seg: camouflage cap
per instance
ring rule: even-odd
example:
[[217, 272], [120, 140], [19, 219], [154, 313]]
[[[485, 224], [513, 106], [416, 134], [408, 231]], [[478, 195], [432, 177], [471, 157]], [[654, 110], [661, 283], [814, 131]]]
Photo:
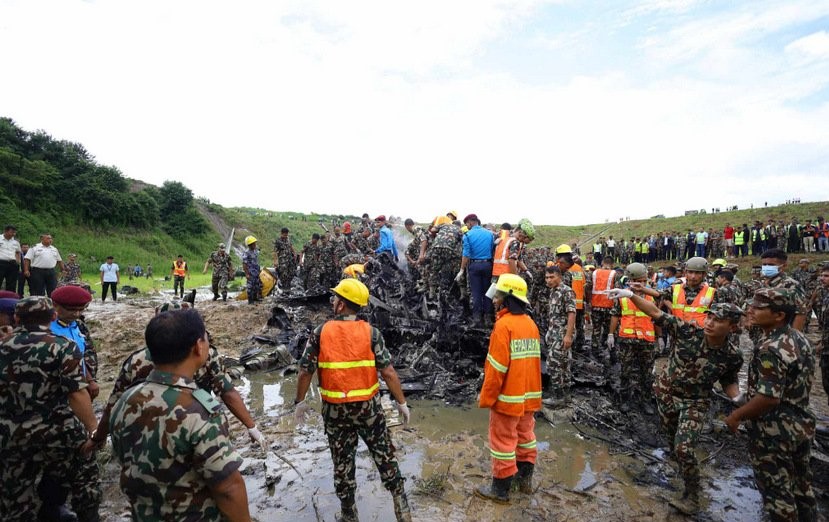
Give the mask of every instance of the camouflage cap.
[[157, 308], [157, 313], [161, 313], [183, 309], [190, 308], [190, 303], [185, 301], [167, 301]]
[[219, 249], [225, 249], [226, 247], [227, 246], [223, 243], [219, 243], [218, 246]]
[[738, 264], [734, 263], [729, 263], [725, 265], [725, 269], [733, 272], [737, 272], [740, 268]]
[[713, 303], [709, 309], [709, 314], [720, 319], [726, 319], [739, 320], [745, 313], [740, 307], [732, 303]]
[[807, 258], [803, 258], [799, 260], [799, 264], [810, 264], [811, 262], [811, 260]]
[[26, 298], [25, 298], [18, 301], [15, 307], [15, 313], [19, 315], [23, 315], [40, 312], [54, 312], [54, 306], [52, 301], [49, 297], [41, 296], [31, 296]]
[[752, 299], [747, 302], [747, 305], [756, 308], [792, 306], [796, 305], [793, 293], [788, 290], [780, 288], [762, 288], [756, 291]]

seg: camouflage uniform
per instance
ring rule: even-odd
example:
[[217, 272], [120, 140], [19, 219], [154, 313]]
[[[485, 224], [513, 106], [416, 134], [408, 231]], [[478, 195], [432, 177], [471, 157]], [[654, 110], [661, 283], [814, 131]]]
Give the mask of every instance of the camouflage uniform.
[[821, 287], [816, 290], [814, 310], [818, 319], [818, 325], [820, 329], [822, 350], [820, 357], [820, 365], [822, 380], [822, 384], [825, 392], [829, 397], [829, 290], [825, 287]]
[[58, 283], [58, 286], [63, 286], [69, 284], [78, 284], [81, 280], [81, 269], [78, 263], [67, 262], [64, 265], [63, 275]]
[[768, 413], [748, 423], [750, 438], [749, 447], [756, 483], [762, 495], [764, 508], [772, 520], [817, 520], [816, 501], [811, 487], [812, 471], [810, 464], [810, 451], [815, 432], [815, 417], [810, 409], [809, 402], [815, 362], [813, 349], [803, 334], [787, 325], [765, 336], [761, 345], [755, 347], [748, 374], [748, 393], [749, 399], [759, 394], [780, 400], [780, 404]]
[[547, 327], [546, 323], [547, 317], [549, 290], [545, 283], [545, 273], [546, 265], [549, 255], [549, 248], [545, 247], [528, 249], [527, 258], [527, 266], [533, 277], [531, 281], [528, 281], [528, 296], [530, 303], [533, 318], [538, 326], [540, 331], [546, 331]]
[[227, 298], [227, 285], [232, 273], [232, 262], [230, 256], [223, 250], [218, 250], [211, 253], [207, 261], [208, 265], [212, 265], [212, 290], [214, 295], [214, 299], [219, 297], [220, 292], [223, 299]]
[[[668, 331], [677, 341], [670, 354], [668, 364], [663, 367], [653, 387], [662, 429], [677, 460], [687, 490], [698, 490], [700, 485], [700, 472], [695, 450], [710, 404], [712, 385], [719, 381], [723, 388], [738, 381], [738, 374], [743, 362], [738, 335], [729, 335], [723, 347], [711, 347], [706, 342], [703, 328], [684, 321], [675, 316], [664, 313], [653, 322]], [[711, 313], [718, 309], [734, 306], [727, 304], [713, 306]]]
[[277, 274], [279, 287], [285, 291], [290, 291], [293, 279], [296, 274], [296, 255], [290, 238], [284, 239], [280, 237], [274, 241], [274, 253], [278, 261]]
[[[334, 466], [334, 482], [336, 493], [343, 505], [354, 505], [357, 484], [355, 477], [355, 460], [358, 438], [362, 438], [373, 458], [385, 488], [395, 495], [404, 494], [404, 481], [394, 454], [395, 449], [388, 431], [378, 394], [366, 401], [336, 403], [322, 402], [322, 414]], [[312, 374], [317, 371], [320, 348], [320, 336], [324, 324], [316, 328], [306, 344], [305, 350], [298, 364], [301, 369]], [[376, 368], [380, 371], [391, 364], [391, 356], [378, 329], [372, 327], [371, 332], [372, 351], [374, 352]], [[336, 316], [334, 320], [354, 320], [355, 316]]]
[[307, 291], [316, 286], [320, 285], [321, 279], [321, 261], [320, 259], [322, 247], [319, 241], [315, 244], [310, 240], [303, 247], [302, 251], [303, 257], [303, 261], [301, 277], [305, 290]]
[[742, 306], [744, 302], [743, 296], [738, 287], [732, 282], [729, 284], [717, 288], [716, 294], [719, 302], [733, 304], [737, 306]]
[[335, 235], [334, 234], [331, 239], [331, 243], [333, 248], [333, 255], [337, 268], [341, 270], [349, 265], [343, 263], [342, 260], [349, 252], [344, 235]]
[[566, 329], [568, 314], [576, 312], [575, 294], [571, 288], [562, 282], [558, 287], [549, 289], [547, 322], [548, 328], [545, 337], [545, 341], [547, 349], [547, 371], [553, 391], [565, 391], [572, 385], [572, 376], [570, 370], [571, 349], [565, 350], [563, 346]]
[[429, 253], [430, 274], [429, 287], [430, 295], [441, 301], [445, 301], [447, 297], [455, 276], [460, 269], [462, 253], [461, 246], [462, 235], [459, 227], [450, 223], [439, 226], [436, 237], [430, 246]]
[[327, 288], [335, 286], [339, 278], [340, 273], [338, 271], [334, 257], [334, 246], [326, 234], [320, 247], [320, 267], [321, 279], [323, 287]]
[[409, 272], [412, 280], [416, 281], [421, 278], [420, 270], [415, 264], [419, 258], [421, 245], [426, 239], [426, 233], [421, 226], [414, 226], [411, 232], [413, 238], [406, 248], [405, 255], [407, 259]]
[[207, 487], [225, 480], [241, 466], [243, 460], [233, 449], [219, 402], [189, 379], [153, 369], [145, 382], [128, 390], [116, 404], [112, 414], [112, 431], [113, 451], [122, 465], [120, 481], [122, 490], [129, 498], [134, 520], [219, 521], [223, 518]]
[[248, 273], [246, 288], [249, 303], [261, 299], [262, 283], [259, 276], [260, 272], [259, 259], [258, 261], [259, 249], [252, 250], [247, 248], [242, 256], [242, 264], [247, 267]]
[[[784, 273], [780, 273], [772, 278], [763, 278], [759, 280], [760, 288], [782, 289], [788, 290], [794, 302], [797, 314], [811, 314], [811, 310], [809, 306], [809, 300], [803, 287], [794, 279], [785, 275]], [[762, 330], [758, 327], [752, 326], [749, 331], [750, 337], [756, 347], [761, 341], [763, 336]]]
[[[791, 277], [799, 283], [803, 289], [807, 297], [811, 297], [818, 285], [817, 272], [814, 268], [810, 267], [806, 270], [803, 270], [799, 268], [793, 271]], [[804, 331], [807, 331], [811, 321], [811, 309], [805, 315]]]
[[[77, 512], [96, 513], [101, 497], [97, 484], [97, 465], [94, 457], [84, 458], [77, 450], [88, 438], [85, 428], [69, 407], [68, 394], [87, 388], [87, 382], [81, 371], [81, 355], [76, 343], [52, 334], [47, 326], [16, 327], [12, 336], [0, 345], [0, 449], [2, 494], [0, 498], [0, 519], [5, 521], [20, 520], [30, 521], [35, 519], [36, 496], [35, 486], [41, 472], [57, 481], [69, 480], [72, 496], [72, 506]], [[47, 505], [54, 501], [41, 491], [39, 495]]]
[[[615, 338], [617, 346], [618, 357], [620, 362], [620, 389], [623, 394], [637, 397], [643, 402], [651, 402], [651, 390], [653, 386], [653, 369], [655, 354], [655, 343], [640, 339], [622, 337], [617, 335]], [[622, 314], [620, 301], [616, 299], [609, 315], [621, 318]]]

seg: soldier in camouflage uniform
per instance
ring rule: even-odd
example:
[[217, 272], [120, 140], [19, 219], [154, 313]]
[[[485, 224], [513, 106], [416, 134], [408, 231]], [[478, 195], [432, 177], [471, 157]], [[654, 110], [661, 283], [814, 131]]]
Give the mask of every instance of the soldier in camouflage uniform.
[[196, 310], [188, 309], [159, 314], [150, 321], [145, 332], [148, 348], [156, 367], [147, 376], [146, 381], [127, 390], [114, 406], [111, 421], [113, 452], [121, 464], [120, 487], [129, 499], [134, 520], [198, 520], [203, 521], [250, 520], [245, 485], [239, 470], [243, 460], [232, 447], [227, 424], [222, 416], [220, 403], [193, 381], [194, 372], [205, 364], [209, 353], [208, 336], [201, 318]]
[[341, 234], [341, 229], [338, 225], [333, 228], [333, 234], [331, 238], [331, 242], [333, 250], [333, 254], [337, 269], [340, 271], [352, 263], [345, 264], [342, 259], [349, 254], [349, 248], [345, 236]]
[[[297, 257], [291, 240], [289, 236], [289, 229], [284, 226], [281, 230], [279, 238], [275, 239], [274, 244], [273, 263], [277, 273], [279, 287], [284, 292], [290, 292], [293, 279], [296, 274], [297, 262]], [[344, 242], [341, 242], [344, 249]]]
[[68, 257], [68, 261], [64, 264], [62, 274], [60, 279], [57, 286], [61, 286], [81, 283], [81, 268], [77, 262], [77, 254], [72, 253]]
[[219, 243], [216, 251], [212, 252], [204, 266], [203, 273], [207, 272], [208, 267], [212, 265], [212, 282], [213, 300], [216, 301], [219, 297], [220, 293], [224, 302], [227, 298], [227, 284], [233, 273], [232, 261], [225, 249], [226, 247], [224, 243]]
[[304, 289], [308, 291], [315, 287], [321, 286], [321, 254], [322, 246], [320, 243], [320, 235], [313, 232], [311, 240], [304, 245], [301, 252], [301, 277]]
[[736, 304], [738, 306], [742, 306], [744, 299], [740, 290], [733, 281], [735, 276], [728, 270], [723, 270], [716, 276], [717, 296], [719, 302]]
[[[629, 306], [628, 302], [620, 299], [614, 303], [610, 313], [610, 323], [607, 344], [611, 351], [617, 350], [621, 367], [620, 376], [620, 385], [621, 411], [626, 413], [630, 410], [632, 400], [638, 401], [646, 414], [653, 415], [652, 374], [654, 362], [655, 339], [662, 339], [661, 329], [642, 316], [645, 311], [637, 308], [635, 303]], [[636, 295], [641, 297], [646, 289], [650, 290], [647, 286], [647, 270], [642, 263], [630, 263], [625, 272], [626, 282], [636, 289]], [[631, 326], [625, 326], [626, 318], [632, 319]], [[647, 321], [647, 326], [640, 321]], [[627, 310], [623, 309], [623, 301]]]
[[427, 244], [426, 232], [421, 227], [416, 225], [412, 219], [407, 218], [404, 223], [406, 230], [412, 234], [413, 238], [406, 248], [405, 254], [411, 279], [416, 282], [421, 279], [421, 275], [419, 266], [425, 258], [425, 248]]
[[460, 269], [462, 253], [462, 234], [459, 227], [446, 218], [447, 222], [437, 225], [435, 238], [428, 251], [430, 270], [429, 291], [430, 297], [442, 303], [446, 302], [456, 274]]
[[355, 465], [358, 437], [362, 438], [373, 458], [384, 486], [392, 494], [397, 521], [412, 521], [410, 510], [404, 488], [404, 480], [394, 455], [394, 448], [377, 392], [378, 386], [377, 369], [397, 402], [397, 408], [405, 424], [409, 419], [409, 410], [396, 372], [391, 364], [391, 357], [379, 330], [356, 318], [357, 310], [368, 304], [369, 290], [356, 279], [344, 279], [333, 289], [332, 308], [334, 319], [317, 327], [309, 339], [299, 363], [300, 371], [295, 402], [297, 422], [302, 423], [310, 407], [304, 400], [314, 373], [319, 370], [320, 394], [323, 400], [322, 414], [334, 466], [334, 482], [336, 493], [341, 503], [341, 522], [357, 522]]
[[[806, 315], [811, 313], [808, 297], [803, 287], [794, 279], [786, 275], [784, 271], [787, 264], [787, 254], [778, 248], [764, 251], [761, 257], [761, 280], [762, 288], [781, 289], [789, 290], [795, 302], [796, 314], [792, 324], [793, 328], [799, 331], [804, 331], [806, 322]], [[762, 329], [758, 326], [752, 325], [749, 332], [752, 342], [757, 346], [762, 340]]]
[[819, 279], [820, 285], [815, 291], [812, 298], [812, 305], [818, 319], [818, 324], [821, 339], [819, 348], [820, 358], [820, 366], [822, 378], [822, 384], [825, 392], [829, 397], [829, 263], [824, 263], [820, 270], [820, 275]]
[[252, 304], [262, 299], [262, 283], [260, 279], [259, 252], [257, 245], [257, 239], [253, 236], [249, 236], [244, 240], [248, 248], [242, 256], [242, 265], [247, 281], [246, 288], [248, 303]]
[[576, 309], [575, 295], [572, 289], [563, 283], [562, 273], [558, 266], [552, 265], [545, 268], [545, 283], [549, 289], [547, 322], [548, 328], [545, 335], [545, 342], [547, 350], [547, 372], [550, 379], [550, 386], [551, 396], [543, 401], [546, 406], [556, 406], [567, 401], [569, 389], [572, 384], [572, 376], [570, 370], [571, 351], [574, 337]]
[[804, 335], [790, 326], [798, 310], [798, 299], [791, 290], [784, 288], [765, 288], [757, 291], [749, 304], [749, 320], [763, 330], [762, 343], [755, 346], [748, 373], [748, 402], [733, 412], [725, 421], [734, 433], [742, 421], [748, 421], [749, 447], [756, 484], [763, 498], [764, 508], [772, 521], [796, 520], [807, 521], [817, 520], [816, 500], [812, 488], [811, 447], [815, 433], [815, 417], [809, 405], [815, 362], [815, 355], [812, 347]]
[[728, 303], [716, 303], [711, 306], [705, 321], [706, 328], [663, 312], [654, 304], [633, 293], [641, 287], [641, 283], [632, 283], [632, 290], [613, 290], [612, 295], [619, 297], [629, 297], [640, 311], [654, 319], [654, 324], [670, 331], [677, 341], [671, 352], [668, 363], [663, 369], [653, 386], [663, 431], [667, 436], [671, 450], [676, 458], [685, 484], [685, 489], [682, 499], [670, 502], [675, 507], [688, 515], [697, 512], [700, 490], [700, 472], [695, 450], [711, 402], [712, 386], [719, 381], [725, 394], [736, 401], [741, 400], [738, 382], [738, 374], [743, 362], [738, 333], [739, 323], [744, 311], [735, 305]]
[[72, 505], [81, 521], [97, 521], [100, 492], [97, 486], [97, 465], [94, 458], [89, 456], [94, 448], [88, 437], [96, 427], [87, 381], [83, 374], [83, 356], [75, 343], [52, 333], [48, 327], [55, 314], [51, 298], [34, 296], [19, 301], [14, 308], [18, 326], [0, 346], [0, 458], [3, 464], [0, 474], [2, 489], [0, 496], [0, 520], [29, 522], [36, 519], [55, 520], [70, 514], [60, 511], [65, 492], [56, 499], [50, 497], [50, 492], [38, 491], [43, 503], [38, 514], [35, 489], [41, 472], [68, 480], [72, 496]]
[[[257, 428], [253, 419], [240, 395], [233, 385], [231, 377], [227, 373], [217, 348], [210, 343], [207, 362], [201, 367], [197, 369], [192, 379], [200, 389], [219, 397], [229, 410], [247, 429], [252, 441], [266, 447], [266, 441]], [[147, 380], [148, 376], [155, 367], [150, 350], [146, 346], [131, 353], [122, 364], [96, 431], [94, 440], [100, 443], [104, 441], [109, 433], [111, 412], [117, 402], [128, 389]], [[167, 302], [157, 309], [156, 315], [190, 307], [188, 302]]]
[[[799, 261], [798, 268], [793, 271], [791, 277], [797, 281], [804, 290], [807, 297], [811, 297], [818, 285], [818, 273], [814, 268], [810, 267], [810, 259], [804, 258]], [[811, 321], [811, 313], [806, 313], [803, 331], [808, 331], [808, 328]]]
[[334, 257], [334, 244], [330, 241], [330, 237], [327, 233], [321, 236], [320, 255], [320, 263], [321, 283], [324, 288], [329, 288], [335, 285], [341, 273], [338, 271]]

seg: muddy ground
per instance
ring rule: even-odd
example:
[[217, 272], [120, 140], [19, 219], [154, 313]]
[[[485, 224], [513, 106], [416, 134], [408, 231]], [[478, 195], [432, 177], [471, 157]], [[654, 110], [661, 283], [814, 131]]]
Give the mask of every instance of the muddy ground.
[[[489, 461], [486, 443], [487, 412], [471, 405], [447, 405], [447, 401], [419, 400], [411, 394], [412, 422], [408, 427], [399, 426], [389, 408], [390, 424], [415, 520], [484, 521], [649, 520], [670, 521], [687, 519], [667, 504], [682, 488], [657, 433], [658, 418], [638, 412], [620, 415], [606, 390], [586, 383], [576, 388], [572, 409], [549, 411], [537, 420], [539, 459], [536, 471], [536, 490], [533, 496], [515, 494], [510, 506], [499, 506], [472, 496], [473, 488], [489, 479]], [[271, 446], [268, 454], [250, 444], [243, 426], [230, 415], [228, 419], [236, 445], [245, 462], [243, 468], [252, 514], [257, 520], [334, 521], [339, 505], [333, 489], [331, 461], [319, 414], [299, 428], [290, 413], [296, 377], [280, 368], [273, 371], [245, 372], [236, 383]], [[722, 432], [715, 421], [704, 436], [699, 455], [702, 460], [705, 489], [703, 509], [697, 520], [761, 520], [760, 497], [754, 486], [743, 437]], [[93, 303], [86, 315], [99, 352], [101, 393], [94, 406], [100, 412], [124, 357], [143, 345], [143, 330], [155, 307], [170, 296], [150, 298], [122, 298], [116, 303]], [[253, 348], [268, 351], [269, 345], [261, 340], [279, 337], [280, 329], [268, 324], [275, 303], [270, 300], [252, 307], [243, 302], [213, 302], [205, 291], [197, 296], [197, 307], [203, 315], [215, 345], [225, 355], [236, 360]], [[391, 501], [362, 442], [357, 463], [359, 513], [362, 521], [394, 520]], [[104, 496], [102, 520], [129, 520], [127, 501], [118, 488], [118, 467], [106, 448], [99, 455]], [[813, 406], [820, 416], [829, 414], [818, 374], [813, 389]], [[827, 512], [825, 485], [829, 478], [824, 472], [815, 479], [823, 510]], [[302, 317], [310, 324], [324, 319], [327, 312], [323, 303]], [[319, 396], [310, 399], [319, 410]]]

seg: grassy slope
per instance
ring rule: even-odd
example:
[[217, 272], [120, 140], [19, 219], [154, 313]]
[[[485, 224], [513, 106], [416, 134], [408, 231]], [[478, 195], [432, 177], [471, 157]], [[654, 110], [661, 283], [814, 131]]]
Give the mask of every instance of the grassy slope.
[[[210, 275], [201, 275], [204, 261], [218, 241], [224, 241], [225, 230], [218, 230], [203, 241], [189, 246], [180, 244], [161, 231], [151, 232], [137, 232], [126, 230], [99, 230], [67, 224], [49, 226], [55, 238], [55, 244], [65, 256], [72, 252], [77, 252], [84, 272], [84, 278], [94, 284], [98, 281], [98, 267], [108, 255], [113, 255], [122, 268], [137, 261], [144, 267], [150, 262], [154, 268], [154, 280], [127, 280], [126, 276], [121, 284], [132, 284], [143, 291], [172, 288], [172, 282], [158, 281], [169, 272], [169, 267], [176, 254], [182, 253], [190, 263], [192, 278], [187, 287], [209, 284]], [[587, 242], [596, 234], [612, 235], [616, 238], [639, 236], [662, 231], [687, 232], [688, 228], [709, 227], [721, 230], [728, 223], [732, 224], [752, 223], [758, 219], [765, 222], [770, 218], [788, 221], [795, 215], [801, 222], [822, 215], [829, 215], [829, 202], [818, 202], [702, 215], [627, 221], [620, 223], [571, 226], [537, 225], [537, 239], [532, 246], [555, 246], [562, 243]], [[318, 222], [321, 218], [330, 229], [332, 219], [360, 222], [355, 216], [305, 215], [294, 212], [281, 212], [242, 208], [225, 208], [210, 203], [207, 207], [215, 218], [213, 222], [221, 221], [237, 229], [234, 238], [237, 245], [250, 233], [259, 238], [263, 265], [269, 262], [272, 249], [271, 243], [283, 225], [291, 230], [295, 247], [299, 248], [315, 232], [323, 232]], [[33, 227], [42, 228], [42, 219], [30, 216], [26, 221]], [[829, 260], [827, 255], [811, 255], [816, 260]], [[753, 261], [752, 257], [740, 263], [749, 266]], [[24, 240], [31, 241], [35, 238], [24, 236]]]

